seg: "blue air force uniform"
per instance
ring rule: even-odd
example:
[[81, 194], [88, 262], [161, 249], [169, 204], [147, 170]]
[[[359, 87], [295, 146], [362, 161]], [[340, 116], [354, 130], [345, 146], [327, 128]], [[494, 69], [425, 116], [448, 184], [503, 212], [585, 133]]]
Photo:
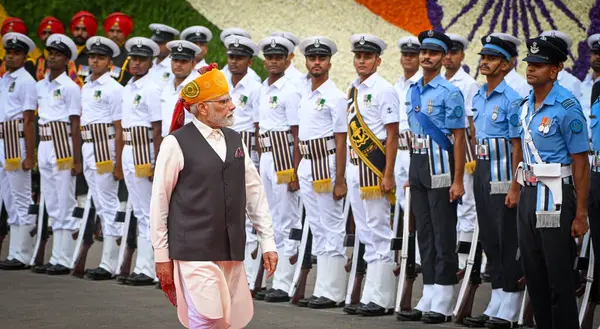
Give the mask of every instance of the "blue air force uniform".
[[[576, 214], [576, 199], [571, 171], [572, 154], [588, 152], [588, 135], [585, 118], [578, 100], [556, 81], [539, 109], [535, 109], [535, 94], [531, 92], [522, 109], [519, 117], [524, 160], [517, 170], [517, 179], [524, 186], [521, 192], [518, 210], [518, 230], [520, 253], [529, 295], [531, 299], [536, 323], [539, 328], [579, 328], [578, 315], [575, 294], [575, 274], [573, 270], [576, 254], [576, 244], [571, 235], [571, 226]], [[566, 60], [568, 51], [564, 41], [550, 36], [543, 36], [528, 40], [529, 55], [523, 61], [557, 65]]]
[[[423, 296], [415, 309], [425, 313], [422, 319], [428, 322], [448, 322], [452, 313], [453, 286], [458, 283], [456, 273], [458, 268], [457, 257], [455, 252], [456, 242], [457, 202], [449, 202], [449, 191], [454, 175], [454, 163], [452, 139], [452, 129], [464, 129], [466, 125], [464, 110], [464, 99], [460, 90], [442, 77], [438, 75], [424, 87], [422, 78], [411, 86], [406, 95], [407, 103], [406, 108], [409, 126], [412, 133], [412, 153], [409, 172], [409, 183], [411, 190], [411, 207], [415, 216], [419, 241], [424, 287]], [[446, 35], [431, 30], [420, 33], [421, 50], [426, 49], [446, 53], [452, 42]], [[446, 145], [441, 145], [439, 137], [446, 140]], [[406, 315], [407, 318], [416, 319], [413, 315]], [[429, 121], [426, 127], [424, 121]]]
[[[483, 317], [465, 319], [466, 324], [481, 322], [517, 323], [522, 295], [519, 291], [518, 282], [522, 275], [518, 253], [516, 216], [518, 209], [505, 207], [505, 199], [512, 182], [512, 139], [520, 139], [519, 124], [519, 117], [522, 100], [521, 96], [503, 80], [491, 91], [487, 83], [482, 86], [473, 99], [474, 122], [476, 130], [476, 168], [474, 174], [474, 191], [480, 236], [479, 237], [487, 257], [487, 268], [490, 275], [492, 290], [492, 296]], [[495, 36], [482, 37], [483, 48], [479, 55], [494, 56], [508, 62], [517, 54], [516, 48], [509, 43]]]

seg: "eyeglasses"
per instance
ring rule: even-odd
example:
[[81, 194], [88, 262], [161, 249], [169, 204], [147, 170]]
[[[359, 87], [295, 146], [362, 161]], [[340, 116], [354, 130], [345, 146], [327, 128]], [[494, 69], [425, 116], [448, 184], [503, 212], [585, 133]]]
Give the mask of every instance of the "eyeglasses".
[[218, 103], [223, 106], [228, 105], [231, 101], [232, 103], [232, 98], [230, 97], [227, 98], [222, 100], [216, 100], [204, 101], [207, 102], [214, 102]]

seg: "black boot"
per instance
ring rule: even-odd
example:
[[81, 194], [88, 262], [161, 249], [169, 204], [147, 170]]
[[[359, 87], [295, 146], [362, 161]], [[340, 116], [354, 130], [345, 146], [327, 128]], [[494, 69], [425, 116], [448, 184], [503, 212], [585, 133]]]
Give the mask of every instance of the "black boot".
[[312, 300], [308, 302], [308, 308], [319, 309], [333, 308], [344, 305], [343, 304], [343, 302], [339, 304], [334, 301], [329, 299], [325, 297], [319, 297], [318, 299]]
[[360, 304], [352, 304], [346, 305], [343, 309], [344, 312], [352, 315], [357, 314], [357, 309], [360, 307], [366, 305], [362, 303], [358, 303]]
[[50, 267], [46, 270], [46, 274], [51, 275], [68, 275], [71, 271], [70, 269], [60, 264], [57, 264]]
[[464, 318], [463, 323], [465, 326], [472, 327], [481, 327], [479, 328], [485, 327], [485, 323], [489, 320], [490, 320], [490, 317], [484, 314], [481, 315], [476, 317], [468, 317]]
[[54, 264], [48, 263], [41, 265], [35, 265], [32, 269], [31, 268], [32, 272], [40, 274], [45, 274], [48, 268], [49, 268], [55, 265]]
[[85, 271], [85, 277], [86, 279], [95, 280], [110, 280], [114, 278], [113, 274], [112, 274], [105, 269], [101, 267], [100, 267], [93, 269], [89, 269]]
[[422, 322], [430, 324], [438, 324], [442, 323], [449, 322], [452, 320], [452, 316], [448, 316], [435, 312], [425, 312], [422, 317], [421, 320]]
[[16, 259], [11, 259], [13, 260], [7, 260], [3, 262], [0, 262], [0, 269], [5, 270], [21, 270], [29, 268], [30, 267], [26, 264], [22, 263]]
[[396, 313], [396, 319], [400, 321], [420, 321], [422, 317], [422, 312], [417, 309], [413, 309], [409, 311], [401, 311], [398, 313]]
[[360, 306], [357, 309], [356, 313], [360, 315], [367, 316], [379, 316], [392, 314], [393, 310], [392, 309], [388, 310], [383, 307], [382, 307], [375, 303], [371, 302], [369, 304]]
[[314, 296], [312, 296], [308, 298], [304, 298], [300, 299], [296, 305], [300, 307], [307, 307], [310, 302], [318, 299], [318, 297]]
[[280, 289], [277, 289], [265, 295], [265, 301], [274, 303], [283, 302], [288, 302], [290, 299], [289, 295], [284, 291]]
[[126, 282], [127, 285], [138, 286], [143, 286], [154, 285], [154, 278], [150, 278], [150, 277], [142, 273], [138, 274], [139, 275], [129, 277]]
[[503, 329], [518, 328], [518, 322], [511, 322], [503, 319], [497, 318], [491, 318], [485, 323], [485, 327], [495, 329]]
[[254, 299], [259, 300], [264, 300], [266, 295], [274, 291], [273, 287], [268, 289], [263, 289], [259, 291], [255, 294]]

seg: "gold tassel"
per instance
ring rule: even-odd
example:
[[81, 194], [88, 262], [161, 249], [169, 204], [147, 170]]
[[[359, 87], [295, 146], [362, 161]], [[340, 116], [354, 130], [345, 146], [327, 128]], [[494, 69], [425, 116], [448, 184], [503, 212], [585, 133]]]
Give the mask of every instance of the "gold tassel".
[[135, 171], [136, 177], [148, 177], [152, 176], [153, 173], [151, 164], [142, 164], [140, 165], [136, 165], [135, 167]]
[[316, 193], [323, 193], [332, 192], [333, 188], [331, 178], [326, 178], [328, 179], [316, 180], [318, 181], [313, 181], [313, 187]]
[[381, 190], [381, 186], [377, 185], [375, 186], [370, 186], [360, 187], [360, 189], [361, 199], [366, 200], [372, 200], [380, 198], [383, 196], [383, 192]]
[[58, 170], [69, 170], [73, 168], [74, 164], [73, 158], [71, 157], [65, 157], [67, 158], [57, 159], [56, 165]]
[[113, 161], [111, 160], [106, 160], [108, 161], [104, 161], [98, 162], [96, 163], [97, 169], [97, 173], [100, 174], [109, 173], [113, 171]]
[[292, 169], [283, 170], [283, 171], [276, 172], [277, 180], [277, 184], [286, 184], [291, 182], [296, 181], [296, 176], [294, 172], [294, 171], [293, 167]]
[[386, 198], [387, 198], [391, 205], [395, 205], [396, 203], [396, 188], [394, 188], [394, 189], [386, 194]]
[[21, 159], [19, 156], [18, 158], [6, 159], [5, 165], [4, 168], [5, 171], [12, 171], [19, 170], [21, 167]]
[[476, 167], [476, 161], [470, 161], [465, 164], [465, 170], [468, 174], [473, 175], [474, 172]]

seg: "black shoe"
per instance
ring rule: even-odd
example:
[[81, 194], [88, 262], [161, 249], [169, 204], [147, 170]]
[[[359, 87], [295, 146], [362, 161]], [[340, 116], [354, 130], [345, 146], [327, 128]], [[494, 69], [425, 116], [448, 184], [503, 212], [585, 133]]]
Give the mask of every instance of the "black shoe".
[[320, 297], [315, 299], [308, 302], [308, 306], [309, 308], [318, 309], [335, 308], [343, 305], [343, 302], [338, 304], [338, 303], [325, 297]]
[[131, 276], [126, 280], [126, 284], [128, 285], [135, 286], [145, 286], [154, 285], [154, 278], [150, 278], [150, 277], [142, 273], [140, 273], [135, 276]]
[[137, 273], [134, 272], [128, 275], [124, 275], [122, 274], [117, 276], [116, 279], [119, 284], [126, 284], [127, 280], [131, 277], [137, 276]]
[[94, 280], [110, 280], [114, 278], [113, 274], [112, 274], [105, 269], [100, 267], [98, 267], [98, 268], [85, 270], [85, 275], [83, 276], [87, 279]]
[[68, 275], [71, 271], [70, 269], [60, 264], [56, 264], [50, 267], [46, 270], [46, 274], [51, 275]]
[[318, 299], [318, 297], [314, 296], [312, 296], [308, 298], [303, 298], [298, 301], [296, 305], [300, 307], [307, 307], [310, 302]]
[[360, 306], [357, 308], [356, 313], [360, 315], [367, 316], [379, 316], [392, 314], [393, 310], [393, 309], [388, 310], [382, 307], [375, 303], [371, 302], [369, 304]]
[[264, 300], [266, 295], [274, 291], [273, 287], [268, 289], [263, 289], [259, 291], [254, 295], [254, 299], [259, 300]]
[[400, 321], [420, 321], [422, 317], [422, 312], [417, 309], [413, 309], [409, 311], [401, 311], [398, 313], [396, 313], [396, 319]]
[[35, 273], [41, 274], [45, 274], [48, 268], [49, 268], [55, 265], [54, 264], [48, 263], [41, 265], [36, 265], [31, 268], [31, 271]]
[[362, 303], [358, 303], [360, 304], [352, 304], [346, 305], [343, 309], [344, 312], [352, 315], [357, 314], [357, 309], [360, 307], [366, 305]]
[[484, 314], [481, 315], [476, 317], [466, 317], [463, 319], [463, 323], [465, 326], [472, 327], [485, 327], [485, 323], [489, 320], [490, 320], [490, 317]]
[[290, 299], [289, 295], [284, 291], [280, 289], [278, 289], [266, 294], [264, 300], [267, 302], [277, 303], [280, 302], [288, 302]]
[[503, 319], [497, 318], [492, 318], [485, 322], [485, 327], [495, 329], [503, 329], [518, 328], [518, 322], [511, 322]]
[[26, 264], [22, 263], [16, 259], [11, 259], [13, 260], [8, 260], [1, 262], [0, 263], [0, 269], [5, 270], [20, 270], [27, 269], [29, 266]]
[[421, 320], [422, 322], [430, 324], [438, 324], [442, 323], [449, 322], [452, 320], [452, 316], [448, 316], [435, 312], [425, 312], [422, 317]]

